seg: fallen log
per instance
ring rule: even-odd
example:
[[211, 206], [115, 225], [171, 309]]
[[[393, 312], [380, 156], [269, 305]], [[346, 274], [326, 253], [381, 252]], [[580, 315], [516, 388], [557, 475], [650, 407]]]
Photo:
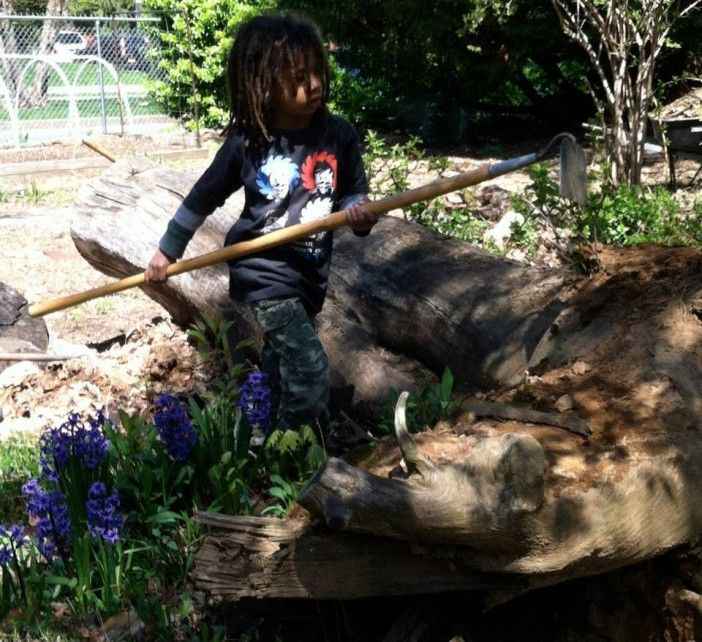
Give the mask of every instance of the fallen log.
[[[541, 444], [532, 436], [486, 430], [459, 446], [450, 441], [466, 441], [465, 435], [432, 434], [433, 443], [461, 461], [438, 465], [423, 454], [404, 424], [404, 394], [398, 403], [396, 426], [401, 462], [396, 456], [382, 463], [385, 469], [392, 465], [390, 478], [383, 477], [331, 457], [301, 491], [297, 503], [308, 512], [306, 519], [277, 520], [204, 514], [197, 519], [214, 528], [198, 553], [193, 578], [199, 586], [221, 599], [299, 597], [330, 599], [477, 589], [494, 601], [565, 580], [607, 572], [647, 559], [696, 538], [702, 530], [702, 506], [697, 498], [702, 490], [702, 446], [697, 446], [684, 455], [674, 446], [652, 458], [640, 457], [618, 471], [611, 461], [591, 462], [585, 484], [567, 483], [554, 472], [565, 464], [558, 460], [549, 472]], [[427, 582], [413, 582], [414, 570], [427, 573]], [[560, 446], [572, 465], [574, 452]], [[686, 479], [680, 469], [698, 473]], [[367, 534], [366, 538], [352, 537], [350, 533]], [[578, 466], [585, 469], [586, 454]]]
[[[27, 301], [20, 293], [6, 284], [0, 283], [0, 353], [27, 353], [44, 351], [48, 346], [49, 340], [48, 331], [44, 320], [31, 318], [27, 311]], [[8, 366], [8, 359], [0, 360], [0, 372]]]
[[[433, 569], [437, 578], [448, 569], [480, 584], [486, 575], [499, 574], [514, 591], [617, 569], [692, 541], [702, 533], [702, 371], [702, 253], [699, 249], [653, 247], [597, 250], [601, 271], [590, 276], [533, 268], [497, 257], [395, 218], [384, 218], [367, 240], [342, 231], [337, 235], [327, 304], [320, 318], [320, 332], [334, 368], [335, 386], [348, 389], [349, 407], [377, 414], [392, 390], [412, 389], [423, 377], [450, 367], [460, 385], [492, 387], [488, 401], [510, 409], [529, 407], [534, 412], [505, 419], [495, 412], [469, 413], [408, 438], [380, 441], [364, 458], [345, 463], [330, 459], [299, 497], [313, 517], [289, 544], [260, 549], [235, 555], [222, 533], [214, 529], [203, 550], [209, 551], [209, 571], [200, 560], [197, 572], [223, 574], [218, 589], [222, 595], [288, 596], [291, 575], [316, 546], [330, 551], [339, 540], [353, 535], [354, 545], [345, 562], [362, 576], [372, 574], [362, 559], [352, 563], [356, 550], [376, 560], [388, 554], [388, 540], [400, 551], [374, 575], [363, 596], [403, 590], [382, 578], [399, 577], [390, 567], [425, 563], [404, 558], [405, 553], [449, 562]], [[119, 162], [81, 191], [72, 232], [78, 247], [92, 265], [120, 277], [145, 266], [169, 216], [193, 180], [165, 169]], [[225, 268], [180, 277], [147, 291], [183, 323], [199, 312], [221, 313], [226, 308], [244, 336], [255, 333], [248, 310], [228, 302]], [[199, 255], [218, 246], [235, 212], [236, 198], [197, 234], [189, 251]], [[354, 579], [344, 590], [343, 563], [337, 565], [341, 577], [329, 579], [312, 596], [352, 595], [361, 590]], [[272, 564], [286, 573], [252, 588], [247, 578], [254, 567], [263, 572]], [[570, 399], [562, 418], [589, 429], [575, 433], [554, 425], [559, 399]], [[432, 586], [456, 586], [450, 576]]]
[[[514, 587], [514, 579], [488, 574], [461, 574], [450, 559], [417, 554], [413, 546], [386, 539], [325, 531], [307, 532], [306, 520], [234, 516], [200, 513], [197, 517], [198, 521], [213, 528], [217, 535], [207, 537], [198, 552], [193, 577], [199, 587], [217, 600], [233, 601], [246, 597], [268, 598], [353, 599], [383, 595], [407, 595], [458, 590], [508, 589]], [[527, 587], [528, 581], [524, 578], [522, 585]]]
[[[567, 283], [579, 280], [564, 272], [531, 269], [394, 217], [383, 217], [369, 238], [357, 239], [348, 229], [337, 230], [327, 302], [318, 320], [320, 335], [330, 357], [334, 387], [347, 390], [355, 411], [375, 415], [385, 404], [391, 390], [415, 389], [417, 381], [426, 380], [435, 372], [450, 366], [462, 384], [487, 386], [516, 384], [523, 379], [533, 350], [564, 305], [557, 297]], [[181, 173], [136, 161], [116, 162], [99, 177], [85, 184], [78, 195], [71, 233], [78, 250], [93, 267], [113, 276], [122, 277], [144, 270], [169, 219], [195, 179]], [[247, 306], [234, 305], [228, 298], [226, 266], [221, 265], [174, 277], [165, 284], [145, 286], [146, 293], [164, 306], [180, 324], [190, 323], [199, 312], [213, 315], [225, 313], [235, 321], [241, 336], [261, 341]], [[186, 259], [219, 248], [228, 227], [238, 216], [242, 207], [241, 194], [234, 194], [223, 208], [210, 217], [190, 243]]]

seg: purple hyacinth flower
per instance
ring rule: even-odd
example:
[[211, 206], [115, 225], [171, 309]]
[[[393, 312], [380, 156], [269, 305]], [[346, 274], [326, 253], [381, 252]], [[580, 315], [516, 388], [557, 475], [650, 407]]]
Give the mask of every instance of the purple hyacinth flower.
[[75, 412], [70, 413], [67, 420], [58, 427], [46, 430], [39, 439], [40, 453], [40, 465], [43, 479], [53, 483], [59, 482], [61, 472], [66, 466], [72, 456], [76, 457], [88, 470], [94, 470], [106, 460], [109, 443], [104, 434], [103, 427], [107, 420], [104, 414], [104, 409], [99, 409], [94, 417], [89, 417], [86, 422]]
[[175, 395], [159, 395], [155, 403], [154, 423], [169, 455], [176, 461], [181, 463], [187, 461], [198, 441], [198, 436], [196, 431], [193, 427], [184, 404], [180, 402]]
[[[36, 528], [37, 545], [44, 556], [49, 560], [53, 558], [58, 551], [67, 551], [72, 541], [72, 527], [66, 498], [59, 490], [45, 491], [40, 485], [36, 479], [32, 479], [21, 488], [27, 499], [27, 509], [30, 516], [38, 520]], [[10, 528], [10, 536], [23, 537], [23, 532], [20, 536], [20, 526], [14, 530]]]
[[272, 406], [271, 397], [271, 390], [267, 383], [268, 375], [260, 371], [256, 370], [249, 373], [244, 383], [241, 388], [237, 406], [244, 414], [250, 426], [258, 429], [265, 433], [270, 432], [271, 422], [271, 410]]
[[118, 493], [115, 489], [108, 497], [106, 485], [102, 482], [96, 481], [89, 487], [89, 498], [86, 504], [89, 535], [93, 540], [100, 539], [113, 545], [119, 541], [123, 522], [123, 518], [120, 512], [120, 505]]

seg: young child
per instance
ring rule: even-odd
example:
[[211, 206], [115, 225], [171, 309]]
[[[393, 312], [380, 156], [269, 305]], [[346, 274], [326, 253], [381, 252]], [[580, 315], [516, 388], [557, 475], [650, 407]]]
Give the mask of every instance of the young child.
[[[334, 211], [346, 209], [348, 224], [357, 236], [367, 235], [379, 217], [363, 210], [368, 190], [357, 134], [350, 124], [328, 112], [329, 65], [317, 27], [301, 16], [285, 12], [254, 17], [240, 26], [229, 57], [227, 77], [230, 102], [230, 116], [223, 145], [176, 212], [146, 270], [146, 281], [165, 281], [167, 266], [182, 256], [187, 244], [203, 221], [237, 189], [245, 189], [245, 205], [240, 218], [227, 233], [226, 245], [251, 239], [283, 227], [324, 217]], [[314, 327], [314, 318], [324, 304], [332, 247], [332, 232], [327, 232], [230, 262], [230, 297], [252, 305], [264, 336], [262, 367], [269, 376], [277, 414], [273, 425], [289, 428], [328, 422], [329, 364]]]

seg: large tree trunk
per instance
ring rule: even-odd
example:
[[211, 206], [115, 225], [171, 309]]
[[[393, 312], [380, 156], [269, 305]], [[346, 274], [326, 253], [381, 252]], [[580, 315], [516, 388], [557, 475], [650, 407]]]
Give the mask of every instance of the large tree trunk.
[[[337, 231], [327, 302], [318, 320], [320, 334], [333, 366], [333, 386], [347, 391], [357, 409], [373, 415], [385, 404], [391, 390], [411, 389], [430, 372], [450, 367], [462, 383], [487, 387], [513, 385], [523, 379], [534, 350], [564, 307], [558, 296], [567, 284], [578, 280], [565, 272], [534, 270], [395, 218], [385, 217], [367, 239], [358, 239], [346, 229]], [[192, 178], [167, 169], [124, 161], [117, 164], [81, 190], [71, 233], [78, 249], [95, 268], [118, 277], [144, 270], [168, 221], [192, 183]], [[230, 302], [225, 264], [172, 278], [164, 285], [144, 288], [181, 323], [191, 322], [199, 311], [212, 315], [227, 310], [244, 337], [258, 335], [248, 308]], [[241, 197], [237, 194], [196, 233], [185, 257], [201, 254], [221, 247], [224, 234], [241, 210]]]
[[[219, 522], [199, 558], [196, 577], [222, 596], [347, 596], [413, 592], [417, 584], [400, 585], [398, 566], [425, 568], [432, 578], [431, 591], [445, 588], [492, 586], [494, 573], [508, 578], [504, 594], [626, 566], [696, 539], [702, 531], [702, 402], [702, 252], [697, 249], [648, 247], [598, 251], [603, 270], [591, 277], [534, 269], [386, 216], [366, 240], [341, 230], [337, 236], [328, 299], [319, 327], [334, 368], [336, 385], [347, 387], [355, 405], [377, 414], [391, 391], [413, 387], [419, 373], [439, 372], [448, 364], [462, 385], [492, 387], [492, 405], [468, 401], [468, 413], [411, 438], [400, 426], [399, 441], [385, 439], [351, 463], [330, 459], [301, 493], [299, 502], [313, 516], [282, 543], [257, 521], [236, 520], [235, 531]], [[193, 180], [169, 170], [118, 163], [81, 192], [72, 231], [78, 249], [97, 268], [120, 277], [144, 268], [168, 219]], [[222, 266], [174, 278], [163, 286], [146, 290], [183, 322], [199, 311], [215, 312], [228, 307], [245, 335], [253, 327], [248, 309], [228, 302], [226, 269]], [[217, 247], [237, 211], [236, 197], [197, 234], [189, 251], [199, 254]], [[357, 537], [338, 539], [344, 554], [333, 563], [349, 570], [347, 576], [322, 577], [313, 591], [308, 585], [322, 573], [312, 560], [312, 549], [332, 554], [338, 533], [356, 532]], [[397, 557], [387, 557], [388, 539], [396, 541]], [[359, 576], [369, 578], [361, 592]]]

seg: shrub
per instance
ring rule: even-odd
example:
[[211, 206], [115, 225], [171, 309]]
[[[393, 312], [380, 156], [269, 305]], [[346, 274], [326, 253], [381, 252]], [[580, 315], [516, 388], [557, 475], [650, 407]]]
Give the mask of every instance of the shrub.
[[671, 245], [698, 245], [702, 243], [702, 225], [698, 216], [684, 216], [673, 196], [663, 187], [653, 187], [603, 184], [599, 191], [589, 193], [586, 205], [582, 208], [560, 197], [558, 185], [549, 175], [546, 167], [540, 163], [530, 168], [531, 183], [523, 194], [514, 199], [515, 208], [533, 221], [545, 223], [566, 239], [572, 237], [574, 241], [593, 243], [598, 242], [615, 245], [632, 245], [646, 243], [655, 243]]

